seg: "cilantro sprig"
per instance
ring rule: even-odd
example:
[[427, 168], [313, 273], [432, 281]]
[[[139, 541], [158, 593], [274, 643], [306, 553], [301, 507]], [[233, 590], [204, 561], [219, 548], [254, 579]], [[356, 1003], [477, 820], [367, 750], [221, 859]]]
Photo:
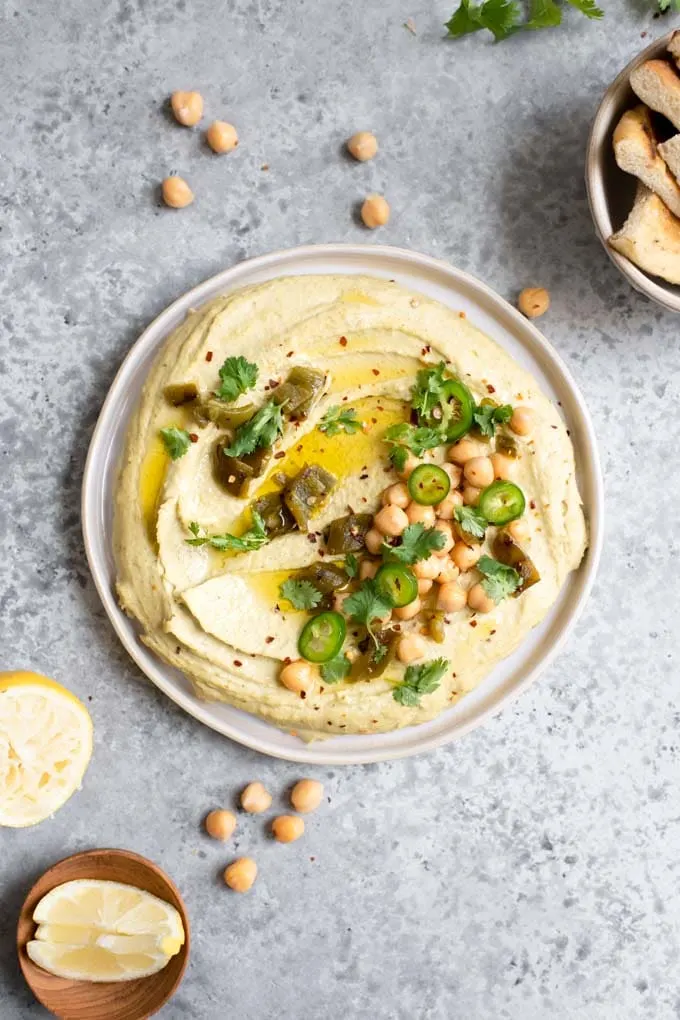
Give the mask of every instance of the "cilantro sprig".
[[257, 511], [252, 510], [252, 527], [241, 536], [236, 536], [229, 533], [221, 535], [201, 535], [202, 527], [196, 522], [189, 523], [189, 529], [194, 537], [185, 540], [187, 544], [194, 546], [201, 546], [208, 545], [220, 551], [230, 551], [245, 552], [255, 550], [266, 544], [269, 540], [262, 517]]
[[321, 601], [323, 597], [321, 593], [312, 582], [304, 579], [299, 579], [289, 578], [279, 586], [279, 594], [281, 598], [290, 602], [294, 609], [301, 611], [314, 609]]
[[271, 447], [283, 430], [283, 412], [280, 406], [271, 401], [263, 405], [251, 419], [240, 426], [237, 430], [232, 445], [224, 449], [225, 454], [234, 457], [241, 457], [251, 453], [261, 447]]
[[390, 460], [398, 470], [403, 470], [410, 450], [418, 458], [427, 450], [439, 446], [446, 442], [445, 438], [441, 430], [425, 426], [414, 426], [407, 423], [398, 423], [388, 428], [383, 437], [384, 441], [391, 446], [390, 455]]
[[241, 356], [228, 357], [224, 362], [219, 370], [220, 384], [214, 395], [227, 402], [233, 402], [239, 396], [255, 386], [257, 381], [259, 371], [257, 366]]
[[385, 560], [407, 564], [412, 564], [428, 558], [431, 554], [442, 549], [446, 543], [446, 538], [443, 532], [433, 527], [428, 529], [421, 523], [407, 525], [401, 537], [401, 544], [394, 546], [384, 543], [382, 549]]
[[349, 435], [352, 435], [361, 430], [363, 426], [362, 422], [357, 419], [354, 408], [343, 408], [338, 405], [334, 405], [328, 409], [321, 420], [318, 425], [318, 430], [330, 437], [334, 436], [343, 432]]
[[188, 450], [191, 444], [190, 434], [185, 430], [173, 426], [160, 429], [160, 436], [167, 452], [173, 461], [182, 457]]
[[495, 435], [497, 425], [508, 423], [513, 413], [513, 407], [509, 404], [498, 406], [490, 404], [488, 405], [479, 405], [474, 408], [473, 415], [473, 419], [482, 435], [492, 439]]
[[454, 510], [455, 519], [460, 526], [461, 530], [475, 538], [482, 539], [484, 538], [488, 524], [486, 519], [479, 509], [473, 506], [456, 506]]
[[365, 626], [368, 633], [375, 645], [376, 649], [380, 647], [380, 643], [372, 628], [373, 621], [386, 616], [393, 607], [392, 600], [377, 588], [376, 582], [372, 579], [367, 579], [358, 590], [345, 599], [342, 610], [354, 621]]
[[403, 679], [393, 688], [393, 699], [405, 707], [419, 707], [422, 696], [434, 692], [439, 686], [450, 665], [449, 660], [442, 658], [438, 658], [419, 665], [412, 665], [407, 668]]
[[[469, 0], [461, 0], [460, 5], [446, 24], [449, 37], [456, 38], [485, 29], [493, 34], [495, 41], [501, 41], [521, 30], [532, 30], [557, 26], [562, 23], [563, 10], [557, 0], [528, 0], [528, 17], [524, 17], [520, 4], [514, 0], [485, 0], [481, 3], [473, 3]], [[568, 4], [578, 10], [590, 19], [601, 19], [605, 12], [597, 6], [595, 0], [565, 0]], [[663, 2], [667, 6], [672, 2], [677, 4], [679, 0], [659, 0], [660, 6]]]
[[349, 578], [353, 578], [357, 576], [359, 568], [357, 557], [352, 553], [348, 553], [345, 558], [344, 565], [344, 569]]
[[478, 562], [477, 568], [485, 576], [481, 582], [482, 587], [488, 596], [497, 604], [515, 592], [521, 585], [521, 575], [513, 568], [499, 562], [484, 554]]
[[348, 676], [351, 670], [351, 663], [345, 654], [340, 654], [333, 659], [321, 665], [321, 676], [323, 681], [327, 684], [334, 684], [342, 681]]

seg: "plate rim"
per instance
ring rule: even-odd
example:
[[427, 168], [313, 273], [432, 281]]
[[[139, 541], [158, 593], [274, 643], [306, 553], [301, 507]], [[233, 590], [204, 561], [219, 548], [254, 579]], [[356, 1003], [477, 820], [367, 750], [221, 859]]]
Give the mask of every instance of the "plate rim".
[[[478, 278], [444, 260], [399, 246], [346, 243], [320, 243], [278, 249], [237, 262], [213, 275], [177, 297], [147, 325], [126, 353], [109, 387], [90, 439], [81, 485], [81, 526], [88, 565], [97, 593], [117, 637], [137, 667], [151, 682], [184, 711], [206, 726], [241, 745], [273, 758], [304, 764], [325, 765], [350, 765], [367, 764], [409, 757], [428, 752], [459, 739], [488, 721], [515, 701], [555, 659], [570, 636], [590, 596], [600, 561], [604, 537], [604, 487], [596, 435], [588, 407], [571, 372], [559, 353], [531, 321], [525, 318], [513, 305]], [[409, 263], [443, 272], [457, 282], [482, 295], [530, 335], [550, 363], [557, 368], [569, 390], [580, 417], [587, 448], [592, 500], [587, 509], [589, 543], [585, 558], [578, 569], [583, 572], [580, 590], [561, 632], [548, 651], [520, 680], [472, 718], [459, 724], [454, 733], [442, 732], [425, 737], [414, 747], [376, 749], [348, 756], [332, 749], [324, 750], [326, 741], [300, 745], [307, 753], [297, 756], [293, 750], [271, 747], [258, 736], [239, 732], [228, 722], [216, 721], [208, 715], [209, 702], [192, 701], [189, 694], [178, 690], [165, 678], [157, 664], [152, 671], [138, 656], [138, 638], [132, 639], [122, 625], [124, 614], [106, 580], [103, 567], [95, 558], [92, 531], [97, 522], [89, 519], [88, 502], [95, 485], [94, 466], [106, 419], [137, 351], [145, 342], [150, 333], [156, 334], [177, 311], [204, 301], [206, 293], [217, 287], [230, 287], [231, 277], [259, 271], [291, 259], [308, 259], [316, 257], [355, 257], [368, 260], [395, 257]]]

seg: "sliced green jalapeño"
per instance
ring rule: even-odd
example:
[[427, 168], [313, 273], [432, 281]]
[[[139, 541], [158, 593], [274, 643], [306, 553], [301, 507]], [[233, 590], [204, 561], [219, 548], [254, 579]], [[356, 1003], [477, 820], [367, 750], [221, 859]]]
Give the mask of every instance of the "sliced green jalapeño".
[[444, 426], [445, 431], [445, 442], [454, 443], [469, 432], [473, 424], [473, 416], [475, 404], [474, 398], [466, 386], [460, 380], [452, 378], [446, 380], [442, 387], [442, 400], [426, 414], [419, 414], [419, 424], [436, 428]]
[[440, 503], [448, 495], [451, 484], [450, 477], [443, 468], [432, 464], [421, 464], [410, 474], [408, 481], [408, 488], [411, 498], [417, 503], [423, 505], [434, 505]]
[[313, 663], [324, 663], [334, 658], [339, 653], [345, 639], [346, 631], [346, 624], [342, 615], [333, 611], [328, 611], [316, 615], [305, 624], [298, 641], [298, 649], [302, 657]]
[[378, 571], [375, 577], [376, 585], [379, 591], [388, 597], [396, 608], [401, 608], [413, 602], [418, 597], [418, 584], [417, 579], [413, 572], [405, 566], [396, 563], [383, 565]]
[[478, 506], [479, 510], [489, 523], [496, 525], [505, 525], [521, 517], [525, 510], [526, 503], [524, 495], [521, 489], [513, 483], [508, 481], [495, 481], [483, 490], [479, 497]]

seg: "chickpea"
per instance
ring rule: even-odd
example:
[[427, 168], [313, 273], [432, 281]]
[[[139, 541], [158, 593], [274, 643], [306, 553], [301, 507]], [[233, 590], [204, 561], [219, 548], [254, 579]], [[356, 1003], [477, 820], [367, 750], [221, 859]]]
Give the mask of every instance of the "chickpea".
[[418, 591], [419, 595], [425, 595], [432, 589], [433, 585], [433, 581], [429, 579], [425, 578], [418, 578]]
[[440, 504], [435, 507], [436, 516], [442, 520], [452, 520], [455, 515], [455, 511], [456, 507], [463, 505], [463, 497], [461, 493], [454, 489]]
[[447, 455], [449, 461], [460, 466], [464, 465], [473, 458], [481, 455], [482, 448], [482, 444], [468, 438], [464, 438], [448, 448]]
[[473, 568], [480, 559], [482, 550], [480, 545], [469, 546], [463, 542], [456, 542], [451, 553], [451, 558], [456, 567], [463, 573]]
[[437, 577], [440, 570], [440, 558], [432, 555], [428, 559], [422, 560], [414, 564], [411, 569], [418, 579], [433, 580]]
[[240, 801], [242, 809], [248, 813], [253, 813], [258, 814], [268, 810], [272, 802], [272, 797], [261, 782], [252, 782], [245, 787], [241, 794]]
[[391, 504], [382, 508], [374, 517], [373, 527], [385, 535], [392, 537], [396, 537], [402, 534], [409, 523], [409, 518], [404, 510], [397, 506]]
[[492, 463], [489, 457], [475, 457], [466, 462], [463, 473], [465, 480], [473, 486], [481, 489], [486, 487], [492, 483], [494, 479], [494, 471]]
[[357, 160], [362, 162], [374, 158], [378, 150], [378, 143], [376, 138], [371, 132], [361, 131], [354, 134], [347, 142], [347, 148], [351, 155]]
[[433, 554], [438, 557], [443, 557], [448, 555], [454, 545], [454, 540], [451, 526], [447, 521], [439, 520], [434, 525], [435, 529], [443, 534], [445, 538], [445, 545], [440, 549]]
[[236, 816], [229, 810], [217, 809], [211, 811], [206, 817], [204, 823], [205, 829], [209, 836], [220, 841], [226, 841], [231, 837], [236, 828], [237, 822]]
[[323, 784], [318, 781], [310, 779], [302, 779], [296, 783], [291, 792], [290, 798], [293, 808], [298, 812], [302, 814], [309, 813], [317, 809], [320, 805], [323, 797], [324, 789]]
[[220, 121], [214, 121], [209, 127], [206, 132], [206, 140], [211, 149], [217, 154], [221, 154], [231, 152], [238, 146], [239, 142], [238, 135], [235, 127], [228, 122]]
[[245, 893], [251, 888], [255, 881], [258, 871], [256, 862], [252, 858], [242, 857], [231, 863], [224, 871], [224, 880], [227, 886], [237, 893]]
[[449, 556], [441, 557], [439, 561], [441, 565], [436, 579], [439, 584], [445, 584], [457, 580], [460, 571]]
[[535, 413], [533, 409], [529, 407], [516, 407], [510, 419], [510, 427], [517, 435], [526, 436], [530, 435], [533, 430], [535, 423]]
[[163, 180], [161, 187], [163, 200], [168, 207], [175, 208], [183, 208], [194, 202], [194, 196], [191, 189], [185, 180], [178, 176], [170, 176]]
[[517, 519], [506, 526], [504, 530], [507, 532], [514, 542], [520, 544], [529, 540], [530, 536], [530, 529], [527, 521], [523, 519]]
[[427, 644], [422, 636], [415, 634], [408, 634], [401, 637], [398, 643], [397, 650], [397, 655], [400, 661], [406, 664], [413, 662], [424, 657], [427, 651]]
[[468, 606], [475, 612], [486, 613], [492, 611], [495, 607], [494, 601], [489, 597], [480, 583], [477, 583], [470, 588], [467, 595]]
[[359, 579], [362, 580], [374, 578], [379, 568], [380, 563], [372, 560], [365, 559], [361, 561], [359, 569]]
[[[449, 462], [446, 462], [441, 465], [442, 469], [446, 472], [450, 480], [452, 489], [456, 489], [460, 484], [462, 476], [462, 470], [460, 466]], [[449, 496], [452, 495], [450, 491]]]
[[365, 226], [371, 229], [386, 225], [390, 216], [390, 209], [389, 205], [383, 196], [374, 194], [368, 196], [365, 200], [361, 208], [361, 217]]
[[417, 598], [404, 607], [396, 608], [392, 610], [392, 616], [399, 620], [402, 620], [406, 621], [414, 618], [422, 610], [422, 604], [420, 598]]
[[448, 582], [441, 585], [436, 605], [437, 609], [447, 612], [457, 612], [465, 607], [467, 600], [466, 592], [455, 582]]
[[313, 686], [318, 674], [314, 666], [303, 659], [292, 661], [283, 667], [279, 676], [281, 683], [290, 690], [296, 693], [307, 693]]
[[514, 476], [514, 460], [500, 453], [496, 452], [490, 458], [493, 468], [495, 479], [504, 480], [511, 480]]
[[292, 815], [282, 815], [275, 818], [272, 823], [272, 833], [277, 841], [283, 843], [289, 843], [297, 840], [303, 835], [305, 827], [303, 819]]
[[409, 453], [406, 460], [403, 468], [398, 473], [403, 479], [407, 480], [415, 469], [417, 467], [423, 462], [413, 455]]
[[550, 306], [550, 295], [546, 288], [536, 287], [538, 288], [526, 288], [521, 291], [518, 297], [518, 309], [528, 318], [533, 318], [541, 316], [547, 312]]
[[374, 527], [367, 532], [364, 539], [366, 547], [369, 553], [376, 555], [380, 553], [384, 539], [384, 535]]
[[200, 93], [195, 91], [174, 91], [171, 96], [171, 107], [176, 120], [182, 125], [191, 127], [196, 125], [200, 120], [203, 114], [203, 99]]
[[465, 485], [462, 495], [464, 505], [477, 506], [482, 490], [472, 485]]
[[405, 484], [400, 482], [392, 485], [385, 489], [382, 494], [382, 502], [384, 506], [390, 505], [394, 505], [402, 509], [406, 509], [411, 500], [408, 488]]
[[411, 502], [406, 510], [406, 514], [409, 524], [421, 523], [427, 528], [433, 527], [436, 521], [436, 513], [434, 507], [419, 504], [415, 502]]

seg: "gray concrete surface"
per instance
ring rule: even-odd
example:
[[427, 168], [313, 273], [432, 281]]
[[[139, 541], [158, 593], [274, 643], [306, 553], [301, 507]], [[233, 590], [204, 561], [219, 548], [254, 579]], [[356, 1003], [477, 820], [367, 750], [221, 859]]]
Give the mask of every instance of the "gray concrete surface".
[[[441, 35], [450, 8], [444, 1], [193, 0], [3, 0], [0, 33], [0, 381], [1, 489], [0, 644], [2, 668], [29, 667], [53, 675], [89, 701], [98, 742], [84, 788], [55, 818], [30, 831], [0, 833], [0, 1018], [14, 1020], [43, 1018], [16, 969], [13, 945], [16, 910], [34, 877], [66, 853], [95, 846], [124, 846], [157, 859], [181, 885], [193, 918], [194, 949], [187, 977], [163, 1020], [262, 1020], [293, 1016], [305, 1020], [622, 1020], [680, 1017], [679, 951], [680, 749], [677, 667], [680, 321], [632, 292], [605, 257], [591, 230], [581, 175], [588, 127], [605, 84], [645, 42], [680, 18], [652, 19], [652, 0], [603, 0], [608, 16], [598, 25], [569, 10], [562, 28], [492, 45], [481, 36], [450, 44]], [[366, 768], [311, 770], [327, 784], [330, 803], [310, 820], [305, 841], [283, 849], [265, 841], [259, 820], [243, 822], [236, 849], [258, 857], [262, 875], [252, 896], [237, 899], [217, 878], [232, 852], [204, 839], [198, 826], [205, 809], [230, 800], [245, 781], [260, 777], [281, 797], [300, 769], [240, 749], [185, 716], [146, 683], [115, 640], [88, 576], [80, 532], [79, 487], [90, 432], [118, 364], [144, 325], [174, 297], [226, 265], [273, 248], [327, 240], [381, 240], [446, 257], [511, 299], [524, 284], [547, 285], [554, 301], [543, 328], [566, 359], [587, 397], [600, 438], [608, 502], [607, 546], [595, 592], [567, 650], [527, 695], [484, 729], [430, 756]], [[243, 140], [237, 154], [217, 161], [163, 113], [171, 89], [201, 89], [209, 113], [237, 123]], [[352, 220], [351, 207], [368, 190], [385, 190], [394, 210], [389, 228], [369, 236]], [[192, 209], [176, 214], [158, 206], [157, 183], [170, 169], [187, 175], [198, 197]], [[345, 136], [366, 125], [378, 133], [383, 149], [374, 164], [353, 166], [338, 155]], [[417, 36], [402, 26], [412, 16]]]

